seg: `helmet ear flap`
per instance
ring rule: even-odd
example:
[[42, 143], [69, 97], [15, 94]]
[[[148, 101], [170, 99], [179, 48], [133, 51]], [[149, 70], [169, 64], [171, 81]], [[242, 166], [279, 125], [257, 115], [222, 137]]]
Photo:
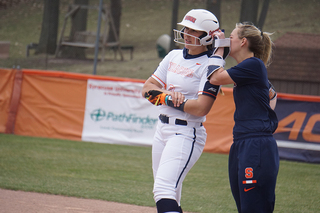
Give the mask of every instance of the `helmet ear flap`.
[[183, 40], [184, 38], [184, 34], [183, 36], [185, 27], [183, 27], [180, 32], [180, 35]]

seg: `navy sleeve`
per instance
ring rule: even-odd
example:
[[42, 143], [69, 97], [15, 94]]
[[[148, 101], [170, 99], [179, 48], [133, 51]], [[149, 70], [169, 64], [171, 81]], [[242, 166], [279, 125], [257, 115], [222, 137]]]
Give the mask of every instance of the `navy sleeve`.
[[236, 84], [240, 86], [248, 84], [256, 83], [262, 80], [260, 71], [262, 71], [260, 61], [253, 57], [245, 60], [237, 65], [227, 70], [227, 71], [229, 75]]

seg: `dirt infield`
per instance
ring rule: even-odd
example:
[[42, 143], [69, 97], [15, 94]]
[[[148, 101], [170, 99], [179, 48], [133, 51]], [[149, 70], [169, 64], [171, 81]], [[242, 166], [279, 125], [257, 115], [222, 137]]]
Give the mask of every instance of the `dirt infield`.
[[157, 213], [156, 208], [150, 207], [145, 207], [118, 203], [99, 200], [86, 199], [53, 195], [30, 192], [16, 191], [0, 189], [0, 213], [15, 213], [19, 212], [28, 213]]

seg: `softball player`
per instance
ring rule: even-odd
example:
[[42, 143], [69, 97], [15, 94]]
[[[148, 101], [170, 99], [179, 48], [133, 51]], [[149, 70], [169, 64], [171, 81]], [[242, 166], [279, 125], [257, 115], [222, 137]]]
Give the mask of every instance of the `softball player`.
[[145, 82], [142, 93], [151, 103], [159, 106], [160, 116], [153, 142], [152, 151], [152, 163], [154, 179], [154, 189], [153, 187], [154, 199], [159, 213], [170, 212], [183, 212], [180, 206], [182, 182], [189, 171], [199, 158], [203, 150], [207, 136], [206, 131], [202, 124], [205, 120], [205, 115], [209, 112], [219, 90], [221, 86], [211, 85], [207, 79], [207, 73], [208, 57], [212, 55], [212, 36], [213, 32], [219, 29], [219, 23], [216, 17], [208, 11], [201, 9], [194, 9], [187, 13], [179, 24], [184, 27], [179, 31], [175, 29], [175, 42], [182, 43], [185, 45], [184, 49], [176, 49], [171, 51], [160, 63], [158, 67], [150, 78]]
[[[276, 141], [273, 137], [273, 133], [276, 129], [278, 124], [277, 116], [270, 106], [275, 106], [275, 102], [271, 104], [269, 93], [270, 83], [267, 77], [267, 71], [266, 67], [270, 59], [272, 42], [268, 33], [264, 33], [254, 26], [249, 24], [240, 24], [240, 22], [232, 32], [230, 38], [230, 56], [234, 58], [238, 64], [227, 70], [215, 65], [209, 66], [208, 73], [208, 78], [210, 78], [210, 83], [220, 85], [234, 83], [234, 100], [236, 108], [234, 115], [235, 124], [233, 131], [234, 141], [231, 147], [229, 155], [229, 177], [231, 189], [239, 213], [268, 213], [273, 212], [275, 201], [275, 190], [276, 182], [279, 166], [279, 159]], [[224, 38], [224, 33], [219, 31], [214, 35]], [[271, 99], [275, 96], [274, 92], [270, 92]], [[222, 55], [221, 48], [216, 53]]]

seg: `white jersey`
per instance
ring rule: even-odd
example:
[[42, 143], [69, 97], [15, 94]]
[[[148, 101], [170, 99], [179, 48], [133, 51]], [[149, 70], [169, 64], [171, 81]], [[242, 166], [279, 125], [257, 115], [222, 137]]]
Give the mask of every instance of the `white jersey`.
[[[169, 91], [180, 92], [184, 95], [186, 99], [197, 99], [199, 94], [203, 94], [204, 87], [207, 80], [207, 74], [208, 56], [209, 52], [204, 53], [196, 56], [188, 55], [186, 49], [175, 49], [168, 53], [164, 59], [160, 63], [158, 67], [153, 74], [152, 77], [156, 80], [161, 84], [163, 88]], [[178, 118], [184, 120], [195, 122], [205, 122], [205, 116], [196, 116], [186, 113], [165, 105], [161, 105], [159, 108], [160, 114], [164, 114], [169, 117], [173, 117]]]

